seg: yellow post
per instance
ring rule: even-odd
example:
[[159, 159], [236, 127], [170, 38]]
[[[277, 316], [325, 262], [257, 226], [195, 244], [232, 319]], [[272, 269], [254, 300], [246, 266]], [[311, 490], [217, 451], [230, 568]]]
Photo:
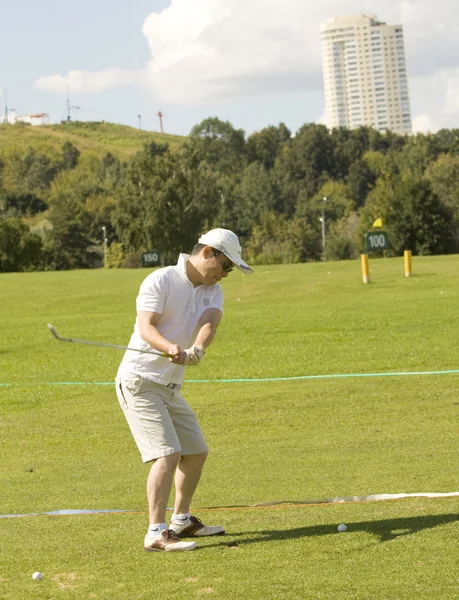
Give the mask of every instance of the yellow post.
[[369, 271], [368, 255], [366, 254], [362, 254], [361, 257], [362, 277], [363, 283], [366, 284], [370, 282]]
[[405, 277], [410, 277], [412, 274], [411, 260], [412, 254], [411, 250], [405, 250], [404, 253], [404, 261]]

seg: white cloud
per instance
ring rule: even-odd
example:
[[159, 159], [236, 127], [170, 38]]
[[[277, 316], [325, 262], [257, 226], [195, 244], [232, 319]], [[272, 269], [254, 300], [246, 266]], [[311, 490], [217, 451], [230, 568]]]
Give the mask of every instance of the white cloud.
[[447, 115], [459, 115], [459, 68], [455, 68], [447, 70], [445, 69], [441, 71], [441, 74], [445, 83], [446, 89], [446, 97], [444, 111]]
[[49, 91], [65, 94], [68, 88], [71, 92], [88, 93], [98, 93], [120, 85], [138, 84], [145, 80], [145, 71], [126, 70], [115, 68], [110, 68], [96, 72], [92, 72], [80, 70], [72, 70], [65, 76], [59, 75], [45, 76], [38, 79], [35, 83], [35, 87], [40, 90]]
[[152, 13], [145, 19], [142, 30], [150, 47], [151, 58], [144, 72], [115, 69], [109, 69], [95, 73], [84, 71], [71, 71], [66, 75], [43, 77], [36, 82], [37, 88], [65, 92], [67, 85], [74, 91], [95, 93], [118, 85], [148, 82], [157, 97], [169, 102], [187, 105], [234, 98], [244, 98], [261, 93], [277, 95], [299, 90], [306, 92], [322, 90], [322, 68], [320, 54], [320, 24], [333, 16], [364, 13], [373, 14], [388, 24], [403, 24], [413, 118], [416, 128], [450, 127], [459, 120], [459, 41], [459, 6], [455, 0], [323, 0], [314, 3], [299, 0], [171, 0], [170, 5], [158, 13]]
[[247, 0], [243, 2], [232, 0], [172, 0], [171, 5], [160, 13], [153, 13], [144, 22], [143, 30], [153, 55], [148, 68], [152, 86], [166, 100], [178, 102], [203, 101], [211, 98], [253, 93], [316, 89], [322, 85], [319, 25], [330, 17], [345, 14], [370, 13], [391, 24], [403, 24], [409, 72], [412, 77], [436, 73], [440, 69], [459, 65], [459, 11], [454, 0], [404, 0], [396, 2], [369, 0], [323, 0], [315, 5], [297, 0]]
[[326, 123], [325, 114], [323, 113], [316, 119], [316, 123], [319, 124], [326, 125]]
[[436, 73], [412, 78], [410, 80], [410, 90], [411, 108], [413, 117], [412, 122], [414, 132], [435, 132], [442, 128], [450, 128], [459, 127], [459, 67], [450, 69], [440, 69]]
[[413, 133], [431, 133], [437, 130], [438, 128], [433, 122], [429, 115], [425, 114], [421, 114], [413, 117], [412, 120], [412, 127]]
[[152, 14], [145, 20], [143, 31], [148, 41], [152, 55], [149, 67], [150, 80], [153, 86], [166, 100], [178, 102], [201, 101], [243, 94], [248, 95], [261, 92], [274, 92], [313, 88], [321, 86], [319, 15], [318, 10], [298, 0], [284, 0], [282, 4], [273, 0], [247, 0], [243, 3], [232, 0], [194, 0], [192, 6], [188, 0], [172, 0], [170, 7], [157, 14]]

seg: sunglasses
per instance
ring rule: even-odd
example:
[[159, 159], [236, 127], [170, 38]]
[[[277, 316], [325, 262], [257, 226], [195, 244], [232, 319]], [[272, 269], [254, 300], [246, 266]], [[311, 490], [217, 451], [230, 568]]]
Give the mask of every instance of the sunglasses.
[[220, 257], [222, 253], [219, 251], [214, 249], [213, 252], [215, 257], [218, 257], [221, 264], [221, 266], [224, 272], [229, 273], [233, 271], [234, 267], [233, 263], [227, 263], [223, 261]]

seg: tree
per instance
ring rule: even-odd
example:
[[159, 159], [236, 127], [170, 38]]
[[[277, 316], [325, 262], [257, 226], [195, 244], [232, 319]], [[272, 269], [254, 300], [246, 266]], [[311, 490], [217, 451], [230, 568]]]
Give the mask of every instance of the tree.
[[233, 226], [236, 231], [241, 235], [247, 235], [253, 226], [259, 219], [261, 215], [274, 210], [276, 203], [276, 193], [269, 173], [261, 162], [253, 162], [247, 166], [243, 173], [240, 181], [235, 190], [235, 204], [233, 208], [234, 216]]
[[[368, 194], [366, 202], [359, 212], [360, 220], [361, 251], [364, 247], [363, 241], [365, 233], [371, 229], [372, 225], [376, 219], [381, 218], [383, 222], [384, 228], [387, 232], [387, 223], [392, 210], [392, 203], [396, 193], [396, 188], [394, 179], [389, 175], [381, 175], [378, 178], [374, 187]], [[380, 153], [373, 154], [380, 156]]]
[[385, 154], [379, 151], [370, 150], [364, 154], [362, 158], [362, 162], [365, 163], [364, 168], [368, 171], [368, 176], [374, 180], [376, 180], [381, 177], [389, 178], [395, 178], [400, 174], [399, 165], [395, 154]]
[[276, 158], [281, 150], [283, 144], [289, 140], [291, 136], [290, 130], [282, 122], [278, 127], [270, 126], [252, 134], [247, 140], [246, 147], [247, 159], [248, 163], [257, 162], [261, 163], [267, 170], [271, 169], [274, 165]]
[[411, 249], [414, 253], [422, 255], [439, 254], [449, 252], [448, 248], [451, 237], [451, 214], [432, 191], [432, 188], [428, 180], [415, 177], [406, 177], [397, 188], [396, 193], [392, 206], [393, 210], [388, 222], [392, 244], [399, 255], [406, 249]]
[[419, 177], [423, 176], [429, 164], [437, 158], [437, 153], [430, 136], [422, 134], [417, 134], [409, 137], [401, 152], [398, 153], [397, 160], [400, 170], [407, 172], [409, 171], [412, 175]]
[[154, 249], [158, 251], [168, 260], [173, 260], [178, 252], [192, 249], [200, 232], [212, 222], [219, 209], [216, 176], [205, 162], [195, 167], [185, 147], [173, 152], [169, 151], [163, 154], [158, 154], [149, 159], [143, 154], [131, 162], [127, 170], [125, 187], [119, 193], [113, 216], [113, 222], [118, 238], [122, 242], [126, 252]]
[[355, 203], [356, 207], [359, 208], [364, 205], [368, 194], [376, 182], [376, 177], [370, 169], [366, 161], [359, 159], [350, 165], [348, 172], [347, 179], [348, 193]]
[[44, 258], [46, 266], [54, 270], [63, 270], [85, 268], [90, 268], [96, 266], [102, 266], [102, 262], [101, 255], [94, 250], [91, 246], [91, 241], [88, 237], [86, 232], [80, 221], [73, 217], [72, 212], [59, 211], [58, 213], [53, 213], [53, 227], [46, 235], [43, 247]]
[[369, 149], [375, 151], [385, 153], [390, 150], [396, 151], [401, 149], [406, 142], [408, 136], [401, 136], [389, 131], [383, 134], [377, 130], [369, 127], [368, 132]]
[[[345, 221], [354, 210], [355, 204], [349, 195], [347, 186], [343, 182], [330, 180], [326, 182], [316, 194], [312, 198], [300, 197], [297, 204], [295, 216], [307, 224], [309, 229], [315, 234], [315, 239], [322, 239], [322, 218], [324, 218], [327, 238], [326, 251], [328, 246], [328, 240], [334, 237], [338, 238], [338, 234], [335, 230], [336, 223], [340, 221]], [[338, 250], [338, 239], [336, 242], [332, 242], [337, 248], [333, 256], [331, 252], [328, 252], [327, 257], [336, 259], [348, 257], [350, 250]], [[349, 244], [346, 238], [346, 249]], [[322, 249], [317, 256], [320, 257]], [[340, 233], [341, 238], [345, 235]]]
[[3, 185], [3, 178], [4, 162], [0, 156], [0, 211], [2, 211], [2, 215], [6, 215], [7, 203], [5, 191]]
[[[110, 153], [106, 153], [94, 168], [94, 186], [88, 195], [85, 194], [85, 209], [90, 219], [89, 228], [89, 235], [96, 240], [102, 239], [102, 227], [105, 227], [105, 232], [108, 243], [112, 243], [115, 239], [115, 232], [112, 223], [112, 214], [115, 208], [118, 190], [122, 188], [124, 184], [126, 166], [116, 157]], [[149, 155], [152, 151], [151, 145], [147, 145], [146, 151]], [[161, 145], [163, 147], [167, 150], [167, 145]]]
[[17, 151], [6, 152], [4, 160], [3, 181], [5, 204], [5, 209], [20, 215], [40, 213], [47, 208], [47, 201], [51, 184], [60, 167], [58, 161], [51, 158], [46, 153], [40, 153], [31, 147], [23, 154]]
[[323, 211], [327, 222], [334, 222], [346, 216], [355, 209], [355, 202], [350, 198], [347, 186], [343, 182], [328, 180], [320, 189], [320, 190], [305, 202], [298, 202], [296, 209], [296, 216], [306, 218], [316, 228]]
[[80, 154], [80, 152], [71, 142], [67, 141], [63, 144], [62, 150], [63, 164], [63, 168], [67, 170], [75, 168], [77, 165]]
[[321, 248], [319, 236], [304, 219], [296, 218], [288, 221], [284, 216], [271, 212], [262, 214], [258, 223], [253, 227], [250, 238], [246, 244], [246, 250], [249, 263], [258, 264], [293, 263], [320, 259]]
[[10, 272], [27, 270], [35, 267], [40, 263], [42, 243], [40, 237], [31, 233], [29, 227], [24, 224], [19, 218], [9, 218], [7, 219], [0, 219], [0, 272]]
[[356, 161], [358, 161], [369, 148], [368, 129], [363, 127], [355, 129], [350, 129], [339, 127], [332, 130], [330, 134], [333, 147], [333, 168], [332, 177], [336, 180], [340, 180], [344, 181], [347, 177], [350, 166]]
[[99, 178], [100, 161], [95, 155], [85, 154], [74, 169], [61, 171], [53, 180], [49, 197], [49, 218], [52, 228], [46, 235], [44, 247], [47, 263], [56, 269], [85, 268], [101, 264], [100, 255], [91, 247], [100, 244], [102, 235], [100, 226], [94, 213], [88, 210], [87, 201], [90, 209], [97, 205], [97, 201], [93, 200], [104, 193], [103, 183]]
[[325, 256], [327, 260], [344, 260], [357, 258], [359, 254], [359, 218], [356, 212], [352, 212], [345, 216], [338, 221], [332, 224], [326, 238]]
[[243, 130], [234, 128], [229, 121], [224, 122], [215, 117], [206, 119], [192, 129], [190, 133], [189, 139], [186, 144], [192, 152], [194, 156], [195, 163], [206, 162], [219, 172], [224, 173], [233, 173], [238, 171], [244, 163], [245, 157], [245, 134]]
[[302, 127], [297, 134], [289, 143], [284, 145], [283, 150], [276, 160], [274, 171], [275, 181], [279, 189], [280, 205], [277, 210], [288, 218], [292, 217], [295, 211], [295, 207], [301, 194], [303, 200], [312, 197], [328, 179], [332, 177], [333, 169], [333, 147], [330, 136], [326, 127], [322, 125], [310, 124]]
[[440, 156], [437, 160], [431, 163], [426, 171], [426, 177], [431, 183], [433, 191], [443, 203], [454, 210], [458, 219], [459, 217], [459, 156], [452, 156], [445, 154]]
[[459, 129], [440, 129], [437, 133], [433, 135], [433, 142], [437, 150], [437, 155], [443, 154], [449, 154], [453, 156], [459, 156]]
[[361, 232], [363, 237], [364, 232], [370, 229], [372, 222], [377, 218], [382, 218], [385, 230], [388, 234], [391, 246], [392, 252], [398, 255], [407, 249], [411, 250], [416, 254], [438, 254], [450, 251], [452, 232], [451, 211], [440, 202], [437, 196], [433, 193], [431, 183], [425, 178], [420, 179], [410, 174], [404, 174], [402, 178], [394, 179], [380, 178], [375, 187], [370, 193], [366, 204], [361, 214]]
[[426, 172], [426, 177], [430, 182], [434, 193], [442, 204], [450, 209], [452, 217], [452, 245], [451, 249], [454, 253], [459, 251], [459, 153], [453, 156], [445, 154], [440, 156], [435, 162], [431, 163]]

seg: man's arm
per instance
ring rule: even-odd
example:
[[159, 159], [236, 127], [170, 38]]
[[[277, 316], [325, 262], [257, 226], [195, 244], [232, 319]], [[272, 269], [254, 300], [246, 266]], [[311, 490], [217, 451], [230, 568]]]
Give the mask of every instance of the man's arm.
[[142, 311], [138, 311], [137, 314], [140, 336], [147, 343], [153, 348], [171, 355], [174, 357], [169, 359], [172, 363], [182, 364], [186, 358], [185, 354], [177, 344], [173, 344], [168, 340], [157, 330], [156, 326], [162, 314], [152, 312]]
[[193, 345], [185, 350], [186, 357], [184, 364], [187, 365], [198, 365], [205, 353], [205, 349], [210, 345], [214, 337], [223, 315], [222, 311], [217, 308], [208, 308], [203, 314], [199, 321], [197, 328], [198, 332]]
[[197, 346], [205, 350], [211, 343], [214, 337], [223, 315], [222, 311], [216, 308], [208, 308], [203, 314], [198, 324], [198, 329], [196, 338], [193, 346]]
[[194, 344], [189, 348], [184, 351], [186, 356], [184, 363], [186, 365], [198, 365], [205, 353], [205, 349], [209, 346], [213, 339], [222, 317], [222, 311], [215, 308], [208, 308], [203, 314], [198, 323], [197, 329], [198, 329]]

